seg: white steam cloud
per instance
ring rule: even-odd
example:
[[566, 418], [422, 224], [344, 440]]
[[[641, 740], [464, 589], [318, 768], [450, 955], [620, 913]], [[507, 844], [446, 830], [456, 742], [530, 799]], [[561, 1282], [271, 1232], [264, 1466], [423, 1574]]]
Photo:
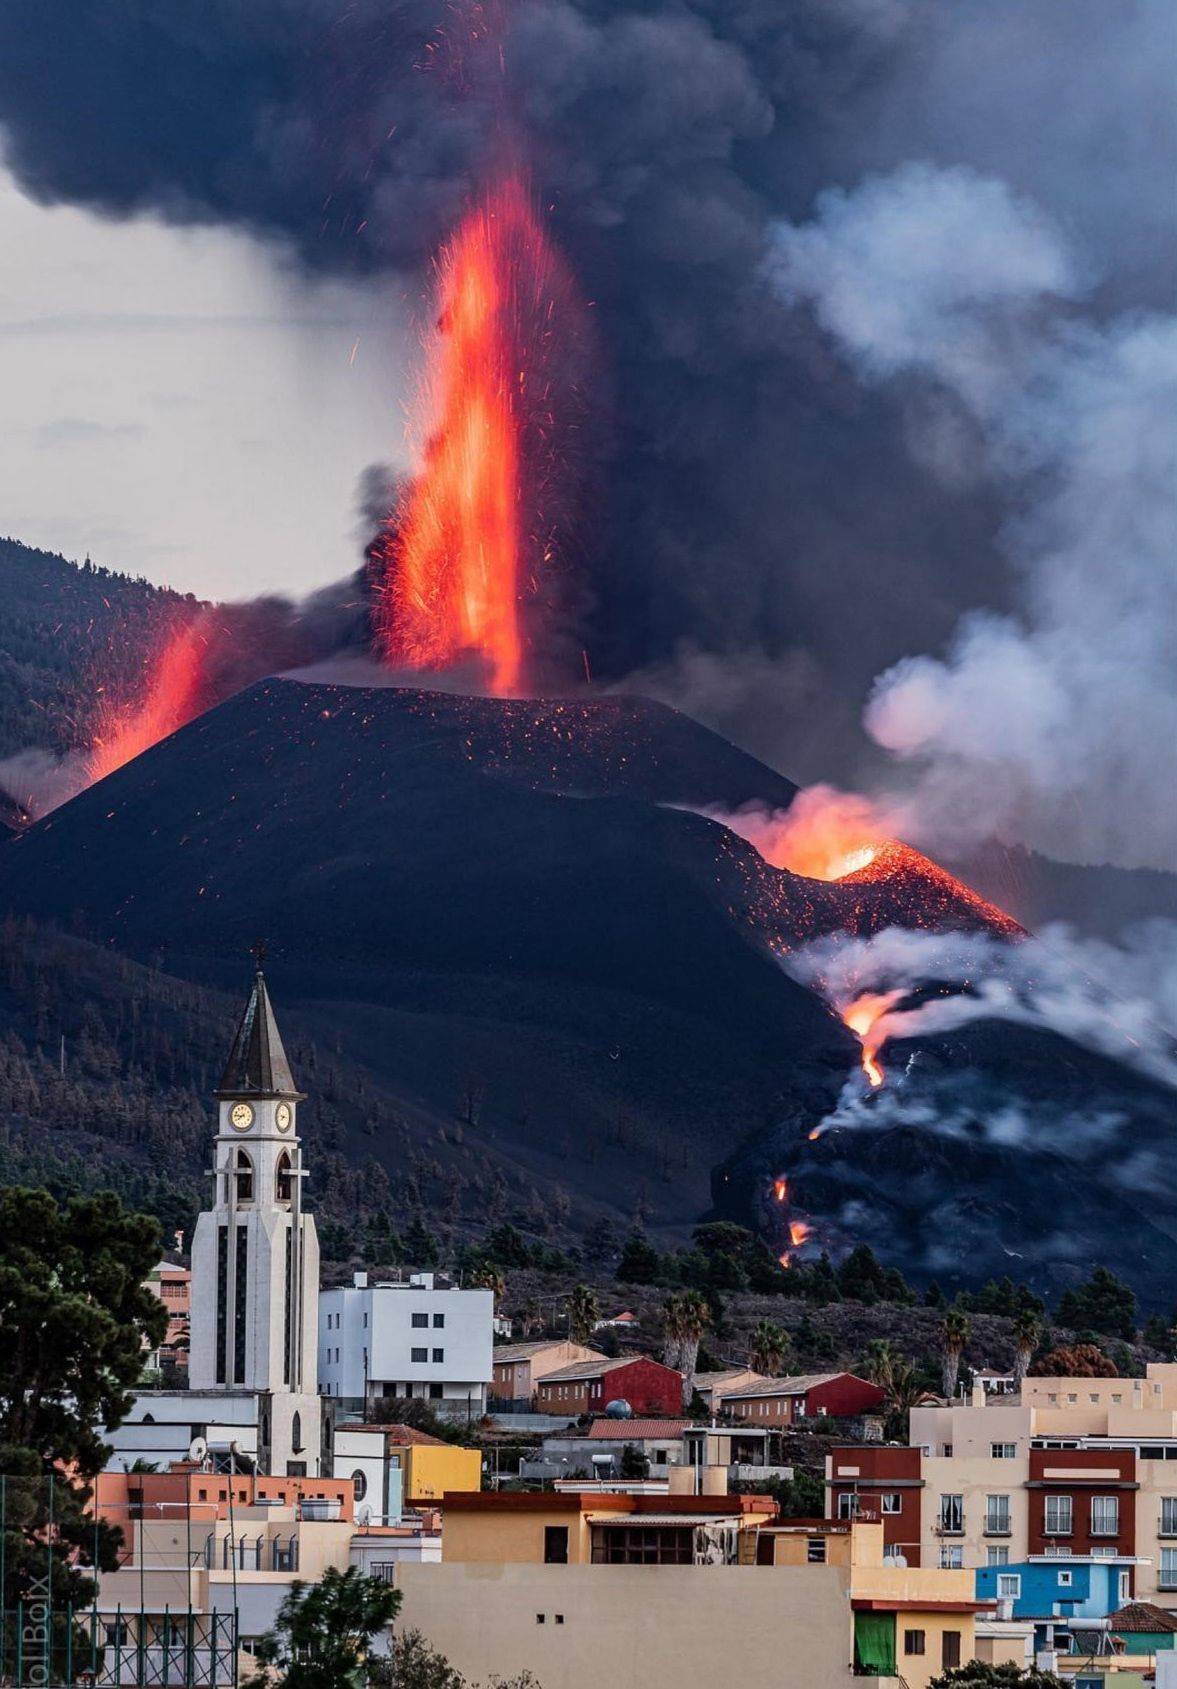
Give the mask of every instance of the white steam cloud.
[[978, 614], [963, 620], [945, 657], [912, 654], [879, 677], [866, 711], [866, 727], [883, 747], [918, 770], [916, 796], [925, 834], [946, 849], [995, 834], [1071, 860], [1172, 868], [1177, 859], [1177, 548], [1177, 318], [1125, 314], [1103, 322], [1078, 308], [1094, 281], [1057, 228], [1030, 202], [969, 169], [910, 164], [884, 177], [820, 196], [812, 223], [776, 225], [771, 265], [773, 280], [790, 303], [807, 304], [868, 381], [906, 384], [910, 392], [910, 446], [932, 471], [952, 481], [983, 472], [1007, 488], [1009, 511], [1002, 542], [1022, 581], [1019, 617]]
[[[954, 1031], [973, 1022], [997, 1019], [1055, 1032], [1076, 1044], [1177, 1088], [1177, 1040], [1170, 1028], [1177, 1024], [1177, 927], [1160, 919], [1131, 930], [1121, 944], [1079, 939], [1065, 926], [1047, 927], [1040, 935], [1013, 944], [984, 934], [940, 933], [891, 928], [872, 938], [829, 937], [802, 948], [785, 959], [788, 973], [841, 1007], [865, 993], [938, 992], [906, 1008], [897, 1003], [872, 1028], [886, 1040], [919, 1038]], [[852, 1094], [861, 1097], [862, 1087], [855, 1081]]]

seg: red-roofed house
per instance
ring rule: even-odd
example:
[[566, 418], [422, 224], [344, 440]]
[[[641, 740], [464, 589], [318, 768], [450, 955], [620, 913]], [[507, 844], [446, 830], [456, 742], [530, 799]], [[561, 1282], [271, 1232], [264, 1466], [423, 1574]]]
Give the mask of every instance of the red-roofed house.
[[682, 1377], [679, 1372], [647, 1357], [632, 1355], [610, 1358], [602, 1355], [591, 1361], [578, 1362], [548, 1374], [537, 1386], [538, 1407], [541, 1412], [575, 1417], [591, 1413], [601, 1413], [614, 1400], [626, 1400], [636, 1415], [672, 1416], [682, 1412]]
[[725, 1394], [722, 1406], [735, 1417], [760, 1425], [791, 1424], [801, 1418], [850, 1417], [879, 1410], [885, 1401], [885, 1392], [877, 1385], [846, 1372], [829, 1374], [765, 1379]]

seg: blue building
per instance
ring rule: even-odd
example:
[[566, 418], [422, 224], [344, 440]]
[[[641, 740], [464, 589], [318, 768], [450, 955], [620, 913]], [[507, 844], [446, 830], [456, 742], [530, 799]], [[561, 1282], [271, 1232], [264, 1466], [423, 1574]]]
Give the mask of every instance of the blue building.
[[1130, 1591], [1132, 1559], [1076, 1556], [1061, 1558], [1034, 1556], [1012, 1564], [979, 1567], [975, 1572], [977, 1600], [1012, 1602], [1012, 1618], [1042, 1620], [1105, 1619], [1131, 1599]]

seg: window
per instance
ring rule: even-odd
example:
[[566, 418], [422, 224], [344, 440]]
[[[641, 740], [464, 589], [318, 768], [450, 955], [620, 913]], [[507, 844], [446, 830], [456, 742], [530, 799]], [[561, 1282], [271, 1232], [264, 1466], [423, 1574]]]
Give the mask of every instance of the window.
[[293, 1452], [297, 1453], [301, 1452], [303, 1446], [302, 1442], [301, 1415], [297, 1410], [292, 1416], [291, 1429], [291, 1444]]
[[1070, 1535], [1072, 1530], [1072, 1497], [1068, 1495], [1047, 1495], [1045, 1499], [1045, 1531], [1048, 1536]]
[[986, 1551], [987, 1557], [986, 1564], [991, 1567], [1008, 1565], [1009, 1559], [1009, 1546], [989, 1546]]
[[941, 1569], [963, 1569], [962, 1546], [956, 1543], [955, 1545], [941, 1545], [939, 1552], [939, 1564]]
[[1093, 1535], [1113, 1536], [1118, 1534], [1119, 1524], [1119, 1501], [1117, 1496], [1094, 1496], [1091, 1502], [1091, 1531]]
[[568, 1564], [569, 1530], [567, 1526], [547, 1526], [544, 1530], [544, 1564]]
[[957, 1631], [945, 1631], [942, 1636], [942, 1664], [945, 1669], [958, 1667], [961, 1662], [961, 1633]]
[[[434, 1329], [443, 1329], [445, 1325], [445, 1317], [444, 1313], [434, 1313], [432, 1317], [432, 1324]], [[557, 1622], [563, 1622], [562, 1617], [557, 1614]]]
[[953, 1444], [949, 1442], [944, 1444], [942, 1450], [943, 1456], [946, 1458], [952, 1458], [954, 1451]]
[[1165, 1536], [1177, 1535], [1177, 1496], [1167, 1496], [1161, 1498], [1160, 1534]]
[[1121, 1570], [1119, 1577], [1119, 1599], [1122, 1604], [1129, 1601], [1131, 1593], [1131, 1576], [1129, 1570]]
[[941, 1497], [939, 1521], [941, 1530], [945, 1532], [958, 1533], [963, 1531], [963, 1497], [959, 1494], [946, 1494]]
[[432, 1359], [434, 1363], [443, 1363], [445, 1358], [445, 1353], [444, 1348], [434, 1347], [432, 1351]]
[[441, 1399], [443, 1395], [443, 1388], [441, 1382], [431, 1382], [429, 1386], [429, 1394], [431, 1399]]
[[1160, 1551], [1160, 1561], [1158, 1581], [1159, 1588], [1166, 1590], [1177, 1590], [1177, 1549], [1163, 1547]]
[[236, 1198], [239, 1203], [252, 1201], [254, 1192], [253, 1165], [249, 1155], [244, 1149], [238, 1147], [235, 1157]]
[[985, 1532], [991, 1534], [1008, 1534], [1010, 1530], [1010, 1499], [1008, 1495], [987, 1495], [986, 1503]]
[[997, 1576], [997, 1595], [999, 1599], [1019, 1599], [1021, 1594], [1021, 1574], [1002, 1573]]
[[897, 1515], [901, 1513], [902, 1501], [900, 1493], [885, 1493], [881, 1497], [881, 1514]]
[[842, 1521], [856, 1519], [859, 1512], [859, 1498], [856, 1493], [848, 1492], [841, 1492], [838, 1497], [838, 1519]]
[[826, 1560], [826, 1542], [823, 1537], [808, 1538], [807, 1549], [807, 1562], [813, 1564], [824, 1564]]
[[429, 1321], [428, 1314], [424, 1312], [413, 1312], [411, 1316], [411, 1325], [413, 1329], [424, 1329], [428, 1328]]
[[904, 1654], [910, 1656], [923, 1656], [926, 1651], [926, 1634], [924, 1630], [904, 1630]]
[[416, 1364], [426, 1363], [428, 1359], [428, 1350], [423, 1347], [413, 1347], [411, 1350], [411, 1361]]
[[1089, 1551], [1093, 1559], [1110, 1559], [1116, 1557], [1117, 1551], [1115, 1547], [1111, 1546], [1103, 1546], [1093, 1545]]
[[991, 1444], [991, 1457], [995, 1459], [1011, 1459], [1016, 1457], [1017, 1449], [1017, 1443], [999, 1442]]
[[276, 1164], [276, 1201], [283, 1203], [288, 1203], [292, 1201], [292, 1183], [293, 1179], [290, 1155], [284, 1150], [280, 1155]]
[[367, 1493], [367, 1478], [363, 1470], [357, 1469], [352, 1475], [353, 1492], [355, 1501], [362, 1501]]
[[1073, 1587], [1073, 1572], [1069, 1570], [1060, 1570], [1057, 1575], [1057, 1580], [1059, 1588], [1069, 1588]]

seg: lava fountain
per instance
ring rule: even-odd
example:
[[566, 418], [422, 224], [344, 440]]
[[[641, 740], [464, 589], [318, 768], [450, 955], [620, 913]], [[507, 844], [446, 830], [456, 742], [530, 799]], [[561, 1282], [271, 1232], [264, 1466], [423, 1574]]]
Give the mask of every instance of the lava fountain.
[[508, 696], [519, 688], [526, 644], [520, 605], [537, 594], [553, 551], [550, 487], [564, 350], [577, 331], [568, 321], [571, 290], [566, 270], [545, 236], [522, 178], [511, 174], [489, 189], [469, 211], [438, 259], [438, 323], [429, 347], [422, 409], [428, 420], [421, 469], [390, 521], [376, 560], [375, 598], [376, 643], [385, 662], [423, 669], [442, 669], [474, 653], [484, 662], [491, 691]]
[[201, 618], [170, 629], [159, 649], [146, 661], [143, 694], [136, 703], [117, 702], [106, 694], [100, 695], [95, 725], [85, 759], [88, 780], [99, 780], [139, 755], [189, 721], [202, 708], [205, 664], [208, 640]]

